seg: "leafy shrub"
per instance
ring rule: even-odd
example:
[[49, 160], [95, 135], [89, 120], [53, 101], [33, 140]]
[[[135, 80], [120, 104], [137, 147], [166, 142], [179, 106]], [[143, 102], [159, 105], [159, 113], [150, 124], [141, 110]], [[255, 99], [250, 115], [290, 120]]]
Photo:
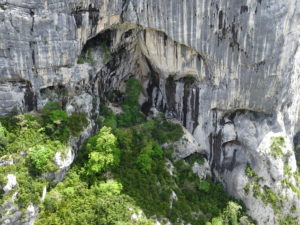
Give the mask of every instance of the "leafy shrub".
[[200, 191], [209, 192], [211, 183], [210, 182], [206, 180], [203, 180], [199, 182], [198, 187], [198, 188]]
[[251, 185], [250, 181], [249, 183], [246, 184], [244, 188], [245, 193], [248, 194], [249, 194]]
[[270, 203], [275, 211], [276, 210], [281, 206], [278, 205], [282, 202], [282, 198], [274, 192], [268, 187], [266, 186], [262, 189], [264, 190], [264, 194], [262, 196], [262, 200], [264, 203], [265, 204]]
[[245, 168], [245, 174], [250, 178], [256, 179], [255, 180], [257, 183], [260, 179], [256, 173], [252, 168], [250, 165], [251, 164], [247, 164]]
[[81, 57], [79, 57], [77, 61], [77, 64], [84, 64], [84, 59]]
[[166, 120], [162, 121], [158, 121], [156, 124], [156, 125], [152, 131], [152, 135], [154, 139], [155, 139], [161, 144], [169, 142], [174, 142], [178, 140], [182, 137], [183, 133], [182, 127], [178, 124], [176, 124]]
[[44, 143], [46, 141], [47, 137], [44, 135], [43, 130], [39, 129], [38, 130], [34, 128], [22, 128], [19, 130], [15, 132], [17, 133], [10, 133], [8, 136], [8, 143], [6, 148], [8, 153], [23, 152], [21, 151], [26, 152], [31, 148], [38, 144]]
[[134, 132], [131, 130], [127, 130], [119, 129], [119, 128], [114, 130], [114, 134], [116, 135], [118, 143], [119, 148], [125, 151], [132, 151], [130, 150], [134, 148], [134, 141], [135, 137], [134, 136]]
[[1, 121], [0, 124], [0, 156], [5, 154], [6, 152], [6, 147], [8, 143], [7, 135], [7, 131], [5, 127], [2, 126]]
[[280, 216], [277, 220], [278, 224], [283, 225], [299, 225], [298, 220], [299, 222], [299, 217], [297, 222], [297, 218], [293, 218], [292, 216]]
[[139, 105], [138, 100], [140, 93], [142, 89], [140, 84], [138, 80], [133, 78], [131, 78], [127, 80], [126, 85], [126, 94], [125, 98], [124, 105], [134, 106], [138, 106]]
[[272, 142], [272, 143], [270, 147], [271, 153], [275, 158], [283, 155], [283, 150], [281, 149], [285, 147], [285, 142], [283, 137], [273, 137], [271, 138]]
[[7, 132], [12, 133], [10, 132], [15, 132], [18, 128], [17, 124], [19, 120], [17, 117], [13, 116], [12, 117], [8, 117], [0, 118], [0, 122], [4, 128], [5, 128]]
[[234, 202], [230, 201], [229, 201], [227, 206], [226, 208], [221, 215], [212, 219], [211, 222], [207, 222], [206, 225], [242, 225], [240, 224], [247, 225], [254, 225], [254, 224], [251, 220], [251, 219], [246, 216], [242, 216], [242, 206]]
[[59, 150], [61, 150], [63, 147], [60, 142], [54, 141], [48, 141], [47, 143], [43, 144], [39, 144], [31, 148], [28, 153], [28, 162], [30, 166], [31, 164], [32, 171], [38, 174], [41, 174], [46, 172], [55, 171], [56, 168], [54, 162], [53, 163], [55, 153]]
[[137, 159], [137, 162], [142, 172], [146, 173], [151, 170], [152, 159], [150, 155], [151, 154], [144, 152], [146, 153], [141, 153]]
[[37, 179], [35, 179], [27, 172], [17, 173], [17, 180], [19, 185], [17, 199], [18, 206], [22, 209], [24, 209], [28, 207], [31, 203], [37, 205], [39, 205], [45, 183], [41, 180]]
[[40, 111], [43, 113], [48, 113], [55, 110], [60, 110], [61, 108], [60, 104], [58, 102], [54, 102], [51, 101], [47, 102], [43, 109]]
[[204, 155], [196, 152], [197, 153], [194, 153], [185, 158], [185, 160], [191, 165], [195, 165], [193, 164], [197, 162], [200, 165], [204, 165], [205, 162]]
[[5, 137], [7, 132], [5, 128], [5, 126], [4, 128], [0, 122], [0, 138], [1, 138]]
[[68, 116], [66, 112], [62, 110], [54, 110], [49, 113], [49, 118], [53, 123], [58, 125], [66, 123], [68, 120]]
[[92, 65], [95, 65], [96, 63], [96, 62], [93, 58], [92, 54], [91, 49], [88, 49], [86, 56], [86, 61]]
[[69, 116], [67, 124], [69, 129], [72, 136], [78, 137], [82, 131], [84, 127], [85, 127], [89, 124], [88, 123], [87, 117], [85, 113], [79, 113], [75, 112], [70, 116]]
[[116, 128], [117, 126], [117, 118], [112, 112], [108, 114], [101, 125], [104, 126], [110, 127], [112, 128]]
[[142, 172], [146, 173], [150, 171], [152, 167], [152, 162], [153, 158], [161, 158], [163, 154], [163, 152], [160, 146], [152, 142], [148, 142], [141, 150], [141, 151], [137, 158], [137, 163], [139, 166]]
[[80, 113], [76, 112], [69, 116], [67, 114], [64, 110], [59, 109], [60, 107], [58, 103], [54, 102], [48, 102], [45, 106], [41, 111], [42, 125], [45, 129], [45, 133], [53, 140], [59, 140], [63, 142], [67, 142], [70, 136], [71, 135], [75, 136], [79, 136], [84, 127], [88, 126], [88, 122], [85, 113]]

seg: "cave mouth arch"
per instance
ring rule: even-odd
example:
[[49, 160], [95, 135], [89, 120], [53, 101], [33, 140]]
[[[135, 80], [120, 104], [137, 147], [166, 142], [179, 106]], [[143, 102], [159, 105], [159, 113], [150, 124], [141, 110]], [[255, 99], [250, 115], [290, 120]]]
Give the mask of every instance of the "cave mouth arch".
[[112, 39], [114, 30], [110, 29], [107, 29], [99, 33], [93, 37], [87, 40], [85, 44], [84, 44], [82, 49], [81, 52], [80, 56], [84, 56], [88, 51], [90, 49], [100, 45], [101, 46], [111, 47], [113, 42]]

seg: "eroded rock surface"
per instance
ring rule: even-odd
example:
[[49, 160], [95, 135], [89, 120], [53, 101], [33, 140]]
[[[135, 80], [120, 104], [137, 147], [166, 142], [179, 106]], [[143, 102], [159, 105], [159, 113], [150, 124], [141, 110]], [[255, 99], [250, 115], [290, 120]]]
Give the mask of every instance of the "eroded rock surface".
[[[224, 184], [232, 195], [244, 201], [249, 210], [249, 214], [261, 224], [276, 224], [279, 217], [290, 215], [296, 217], [300, 212], [299, 199], [290, 186], [297, 186], [294, 174], [297, 168], [293, 151], [293, 137], [300, 128], [299, 118], [300, 28], [300, 2], [296, 0], [277, 1], [271, 0], [244, 1], [198, 0], [183, 1], [179, 0], [70, 0], [45, 1], [39, 0], [0, 0], [0, 115], [7, 115], [13, 111], [28, 111], [41, 108], [48, 100], [60, 100], [70, 114], [74, 111], [87, 112], [91, 124], [82, 136], [87, 137], [92, 133], [99, 103], [99, 96], [106, 97], [111, 90], [124, 91], [124, 81], [130, 77], [134, 76], [140, 79], [144, 88], [141, 100], [143, 111], [147, 113], [154, 108], [162, 112], [169, 118], [175, 118], [183, 124], [200, 146], [197, 150], [206, 154], [213, 176]], [[286, 199], [281, 203], [281, 211], [276, 210], [271, 203], [262, 201], [262, 196], [253, 196], [253, 186], [246, 195], [245, 186], [249, 183], [253, 184], [253, 178], [245, 175], [246, 168], [251, 168], [260, 179], [256, 184], [262, 188], [262, 193], [270, 190]], [[271, 151], [273, 137], [282, 137], [285, 143], [280, 156], [275, 157]], [[194, 151], [183, 151], [178, 156], [189, 155]], [[288, 209], [292, 206], [296, 206], [294, 212]]]

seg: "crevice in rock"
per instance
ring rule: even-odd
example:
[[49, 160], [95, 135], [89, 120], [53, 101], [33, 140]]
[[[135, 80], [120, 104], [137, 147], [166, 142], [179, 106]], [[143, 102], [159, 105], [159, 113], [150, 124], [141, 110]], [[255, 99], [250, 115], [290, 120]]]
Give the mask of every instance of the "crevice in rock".
[[120, 16], [121, 22], [122, 24], [125, 20], [124, 19], [124, 13], [126, 12], [130, 1], [126, 0], [122, 0], [122, 11]]
[[33, 68], [31, 69], [35, 70], [36, 66], [35, 55], [35, 51], [32, 43], [30, 42], [31, 55]]
[[33, 9], [30, 9], [30, 15], [32, 19], [31, 31], [31, 35], [33, 33], [34, 29], [35, 18], [34, 17], [35, 13], [34, 13]]

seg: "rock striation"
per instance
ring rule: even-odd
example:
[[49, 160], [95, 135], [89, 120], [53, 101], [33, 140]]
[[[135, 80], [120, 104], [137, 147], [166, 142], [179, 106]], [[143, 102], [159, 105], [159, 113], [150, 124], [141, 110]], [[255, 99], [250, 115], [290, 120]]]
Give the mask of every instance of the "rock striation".
[[[144, 89], [140, 101], [144, 112], [148, 113], [155, 108], [164, 113], [166, 117], [179, 120], [190, 133], [199, 146], [196, 151], [206, 154], [213, 177], [224, 184], [230, 194], [242, 200], [248, 208], [248, 213], [261, 224], [278, 224], [280, 219], [289, 216], [296, 218], [300, 213], [300, 200], [295, 191], [300, 185], [295, 174], [297, 170], [294, 152], [294, 136], [299, 132], [300, 64], [300, 2], [296, 0], [277, 1], [271, 0], [244, 1], [198, 0], [58, 0], [0, 0], [0, 115], [4, 116], [16, 111], [29, 111], [41, 108], [49, 100], [60, 100], [69, 112], [78, 111], [87, 112], [91, 122], [96, 118], [100, 97], [106, 97], [110, 90], [124, 90], [124, 82], [130, 77], [134, 76], [140, 79]], [[280, 140], [280, 155], [272, 153], [274, 140]], [[268, 201], [271, 192], [278, 197], [278, 205]], [[176, 154], [182, 156], [194, 153], [189, 149], [187, 153], [183, 147], [181, 152]], [[91, 126], [85, 136], [93, 131]]]

